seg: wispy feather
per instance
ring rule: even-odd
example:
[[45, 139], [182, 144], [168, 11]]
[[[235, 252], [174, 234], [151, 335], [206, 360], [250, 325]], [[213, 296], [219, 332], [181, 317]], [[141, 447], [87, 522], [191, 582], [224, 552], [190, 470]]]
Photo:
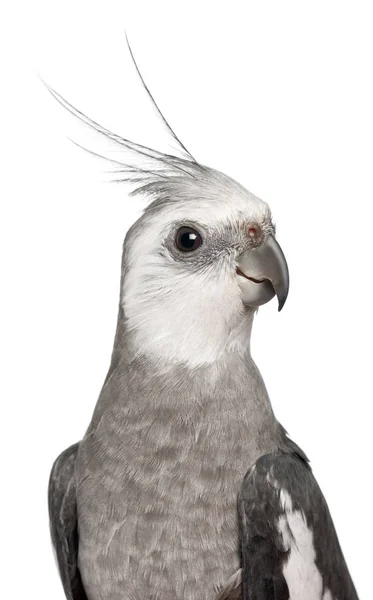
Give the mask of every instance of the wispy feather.
[[137, 64], [127, 38], [126, 38], [131, 57], [142, 84], [156, 111], [163, 123], [167, 131], [178, 145], [180, 151], [185, 157], [179, 157], [172, 154], [164, 153], [145, 145], [134, 142], [111, 131], [89, 117], [73, 105], [43, 80], [45, 86], [57, 102], [71, 114], [92, 131], [113, 144], [116, 150], [123, 154], [124, 160], [111, 157], [95, 151], [69, 138], [75, 145], [92, 155], [106, 161], [112, 165], [110, 172], [114, 177], [113, 182], [128, 182], [138, 187], [132, 193], [140, 191], [142, 186], [148, 186], [162, 180], [167, 180], [180, 176], [195, 178], [207, 169], [196, 161], [177, 136], [162, 113], [145, 82]]

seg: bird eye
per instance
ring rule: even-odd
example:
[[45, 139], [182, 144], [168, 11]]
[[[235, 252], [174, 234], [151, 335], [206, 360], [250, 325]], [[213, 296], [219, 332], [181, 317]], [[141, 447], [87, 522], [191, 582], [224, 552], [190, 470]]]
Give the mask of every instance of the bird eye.
[[181, 227], [178, 231], [176, 235], [175, 241], [177, 248], [183, 252], [190, 252], [194, 251], [202, 245], [202, 238], [198, 231], [190, 227]]

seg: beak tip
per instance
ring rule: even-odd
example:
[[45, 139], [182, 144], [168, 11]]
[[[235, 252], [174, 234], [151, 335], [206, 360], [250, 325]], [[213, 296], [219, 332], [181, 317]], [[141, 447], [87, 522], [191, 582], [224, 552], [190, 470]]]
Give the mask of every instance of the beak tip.
[[286, 298], [282, 298], [278, 300], [278, 312], [282, 312], [281, 311], [283, 308], [285, 304], [287, 298], [285, 297]]

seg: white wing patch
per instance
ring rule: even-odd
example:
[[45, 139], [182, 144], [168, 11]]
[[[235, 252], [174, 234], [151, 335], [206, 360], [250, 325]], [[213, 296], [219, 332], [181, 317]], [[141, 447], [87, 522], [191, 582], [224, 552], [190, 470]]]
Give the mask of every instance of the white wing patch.
[[286, 513], [279, 518], [278, 525], [278, 529], [283, 539], [284, 549], [290, 551], [288, 559], [283, 568], [283, 574], [289, 589], [290, 600], [338, 600], [333, 598], [329, 590], [323, 591], [323, 586], [322, 577], [315, 563], [316, 553], [313, 541], [313, 531], [308, 527], [304, 514], [299, 510], [294, 510], [291, 497], [287, 491], [280, 489], [280, 503]]

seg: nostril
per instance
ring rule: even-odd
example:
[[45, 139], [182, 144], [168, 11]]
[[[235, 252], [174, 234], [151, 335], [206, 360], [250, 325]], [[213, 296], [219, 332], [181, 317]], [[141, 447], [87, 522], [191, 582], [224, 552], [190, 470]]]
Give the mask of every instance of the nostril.
[[263, 240], [263, 231], [261, 227], [261, 226], [254, 222], [253, 222], [249, 225], [248, 223], [247, 230], [247, 237], [249, 241], [250, 245], [250, 246], [255, 247], [261, 244]]

